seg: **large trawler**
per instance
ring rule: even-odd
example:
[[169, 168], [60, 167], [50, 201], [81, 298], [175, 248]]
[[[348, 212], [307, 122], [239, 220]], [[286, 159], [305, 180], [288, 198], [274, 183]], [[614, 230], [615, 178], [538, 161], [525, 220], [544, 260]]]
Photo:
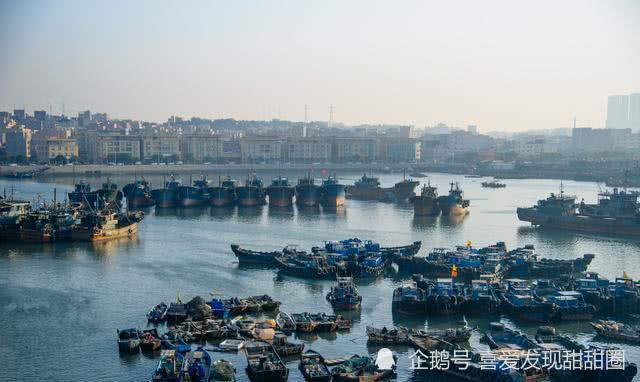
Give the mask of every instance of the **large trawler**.
[[219, 178], [219, 182], [218, 186], [211, 187], [209, 193], [210, 191], [210, 204], [214, 206], [219, 207], [229, 206], [235, 204], [236, 200], [236, 180], [232, 179], [229, 175], [223, 178]]
[[464, 195], [462, 190], [457, 182], [455, 183], [454, 182], [450, 183], [451, 187], [449, 191], [448, 195], [438, 197], [437, 201], [440, 209], [441, 209], [443, 216], [457, 216], [464, 215], [468, 212], [468, 208], [470, 204], [469, 200], [464, 199]]
[[178, 202], [178, 188], [181, 184], [180, 180], [176, 180], [172, 175], [169, 181], [164, 180], [164, 187], [159, 189], [155, 189], [151, 191], [152, 198], [155, 200], [157, 207], [175, 207]]
[[440, 212], [437, 201], [438, 196], [436, 187], [431, 186], [430, 181], [427, 185], [423, 185], [420, 195], [414, 196], [409, 199], [413, 204], [414, 208], [414, 214], [417, 216], [437, 216]]
[[208, 204], [210, 196], [208, 185], [209, 183], [205, 176], [194, 181], [192, 186], [181, 185], [177, 189], [177, 195], [178, 205], [182, 207], [187, 207], [200, 206]]
[[619, 190], [615, 187], [612, 192], [606, 191], [599, 193], [597, 204], [586, 204], [583, 200], [577, 205], [575, 196], [565, 194], [562, 188], [559, 194], [552, 193], [549, 197], [543, 200], [539, 200], [535, 206], [528, 208], [518, 208], [517, 213], [520, 220], [529, 222], [536, 226], [585, 232], [629, 235], [640, 236], [640, 204], [638, 200], [640, 193], [636, 191]]
[[263, 184], [261, 179], [257, 177], [255, 173], [248, 176], [246, 180], [245, 185], [237, 187], [236, 192], [238, 205], [243, 206], [257, 206], [264, 205], [265, 201], [266, 193], [263, 187]]
[[295, 192], [294, 187], [290, 185], [287, 178], [279, 176], [273, 179], [271, 185], [267, 187], [267, 194], [269, 198], [269, 204], [273, 206], [282, 207], [287, 207], [293, 205], [293, 199]]
[[295, 188], [296, 199], [296, 203], [300, 206], [305, 206], [309, 207], [318, 206], [320, 199], [320, 187], [315, 184], [315, 179], [310, 175], [312, 174], [308, 174], [304, 177], [299, 179], [297, 184]]
[[346, 186], [340, 183], [335, 176], [333, 177], [329, 176], [326, 180], [323, 180], [320, 189], [320, 203], [325, 207], [336, 207], [344, 205], [345, 201], [345, 192]]

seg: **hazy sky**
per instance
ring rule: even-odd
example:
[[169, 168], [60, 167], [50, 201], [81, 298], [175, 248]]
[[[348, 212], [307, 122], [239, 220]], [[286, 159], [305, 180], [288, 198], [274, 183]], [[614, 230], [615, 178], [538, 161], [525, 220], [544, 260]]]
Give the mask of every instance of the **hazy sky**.
[[483, 131], [509, 131], [567, 126], [575, 114], [580, 125], [602, 127], [605, 120], [607, 95], [640, 91], [640, 1], [476, 1], [297, 1], [54, 1], [0, 1], [0, 108], [49, 109], [50, 102], [57, 114], [65, 102], [67, 114], [75, 114], [80, 110], [105, 111], [113, 116], [163, 121], [171, 115], [248, 119], [280, 118], [303, 121], [306, 102], [311, 120], [328, 120], [330, 103], [334, 105], [334, 120], [348, 123], [406, 123], [420, 127], [441, 122], [461, 126], [474, 123]]

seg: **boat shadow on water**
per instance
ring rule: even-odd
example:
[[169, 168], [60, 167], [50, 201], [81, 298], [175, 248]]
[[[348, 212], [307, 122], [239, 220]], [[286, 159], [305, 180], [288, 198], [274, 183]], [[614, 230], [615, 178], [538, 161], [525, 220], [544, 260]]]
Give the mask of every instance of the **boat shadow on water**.
[[232, 220], [236, 212], [236, 208], [233, 206], [227, 206], [223, 207], [211, 207], [209, 216], [214, 220]]
[[627, 243], [631, 241], [640, 244], [640, 237], [635, 237], [624, 235], [608, 233], [588, 233], [576, 232], [571, 230], [567, 230], [545, 227], [539, 227], [527, 225], [517, 227], [517, 234], [519, 237], [526, 238], [537, 237], [551, 240], [556, 243], [574, 243], [582, 239], [601, 241], [603, 240], [618, 241], [622, 243]]
[[196, 219], [202, 216], [207, 212], [209, 208], [205, 206], [199, 206], [197, 207], [186, 207], [182, 208], [178, 207], [173, 207], [155, 208], [155, 216], [160, 217], [176, 217], [183, 220]]
[[422, 231], [429, 231], [437, 228], [438, 217], [432, 216], [414, 216], [412, 220], [412, 227], [417, 230]]

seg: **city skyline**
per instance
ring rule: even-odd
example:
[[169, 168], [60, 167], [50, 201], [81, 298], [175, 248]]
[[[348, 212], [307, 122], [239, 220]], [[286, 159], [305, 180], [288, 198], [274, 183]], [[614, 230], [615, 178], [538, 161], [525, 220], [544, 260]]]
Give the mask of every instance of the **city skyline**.
[[253, 120], [283, 119], [303, 122], [307, 108], [309, 120], [327, 121], [333, 104], [333, 120], [350, 125], [370, 123], [409, 124], [420, 128], [442, 122], [456, 126], [478, 125], [479, 130], [513, 132], [570, 125], [574, 115], [582, 126], [605, 127], [609, 95], [637, 93], [640, 87], [640, 51], [632, 44], [639, 38], [640, 4], [627, 1], [614, 2], [512, 3], [495, 1], [481, 5], [464, 1], [453, 4], [420, 3], [387, 5], [380, 3], [309, 3], [302, 5], [288, 2], [227, 4], [191, 2], [187, 8], [166, 3], [151, 8], [149, 3], [43, 2], [4, 2], [0, 7], [3, 52], [10, 52], [0, 65], [0, 109], [52, 110], [60, 115], [64, 103], [67, 116], [86, 109], [104, 111], [115, 117], [162, 122], [172, 115]]

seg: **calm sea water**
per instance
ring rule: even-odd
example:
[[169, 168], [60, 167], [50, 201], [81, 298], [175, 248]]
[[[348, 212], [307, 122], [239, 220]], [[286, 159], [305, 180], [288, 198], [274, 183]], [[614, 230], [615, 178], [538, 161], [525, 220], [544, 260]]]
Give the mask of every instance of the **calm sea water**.
[[[403, 245], [419, 239], [423, 242], [422, 255], [433, 247], [450, 246], [471, 241], [475, 247], [505, 241], [510, 248], [532, 243], [544, 257], [570, 259], [589, 252], [597, 255], [590, 268], [612, 278], [625, 272], [640, 279], [640, 241], [626, 238], [537, 230], [516, 219], [515, 207], [527, 206], [559, 189], [560, 182], [553, 180], [507, 180], [507, 189], [482, 189], [481, 180], [443, 174], [431, 174], [431, 183], [445, 194], [451, 181], [459, 181], [471, 203], [471, 212], [465, 219], [414, 218], [411, 205], [348, 201], [346, 208], [331, 212], [320, 209], [274, 209], [267, 206], [254, 209], [217, 209], [211, 208], [148, 210], [137, 239], [93, 244], [24, 245], [0, 243], [0, 356], [3, 380], [92, 381], [149, 381], [158, 360], [144, 355], [120, 356], [115, 341], [117, 328], [146, 327], [145, 313], [157, 302], [175, 300], [178, 290], [184, 301], [198, 295], [208, 297], [212, 292], [234, 297], [267, 293], [282, 302], [283, 311], [332, 311], [325, 297], [332, 283], [280, 276], [272, 269], [240, 268], [229, 247], [232, 242], [256, 249], [280, 249], [286, 244], [297, 244], [307, 249], [326, 240], [355, 237], [379, 241], [384, 245]], [[359, 284], [364, 303], [361, 312], [351, 315], [356, 324], [349, 332], [292, 338], [330, 358], [377, 351], [366, 344], [365, 326], [402, 325], [418, 328], [442, 328], [455, 325], [462, 317], [443, 319], [401, 319], [391, 314], [391, 294], [401, 280], [390, 277]], [[14, 190], [16, 199], [51, 198], [55, 187], [59, 197], [70, 190], [77, 179], [67, 178], [50, 183], [0, 180], [0, 189]], [[598, 185], [593, 183], [564, 182], [565, 190], [591, 202], [595, 202]], [[561, 324], [558, 329], [574, 334], [582, 342], [592, 342], [593, 334], [587, 323]], [[399, 346], [399, 381], [424, 378], [408, 371], [410, 349]], [[499, 320], [533, 334], [538, 327], [510, 321], [507, 317], [468, 319], [470, 324], [486, 328], [490, 320]], [[236, 365], [239, 380], [246, 381], [243, 355], [213, 353], [214, 357], [230, 359]], [[628, 359], [640, 364], [640, 351], [634, 346], [616, 344], [626, 350]], [[294, 358], [288, 360], [290, 380], [302, 381]], [[400, 174], [381, 175], [382, 185], [391, 185], [400, 179]], [[337, 174], [348, 185], [362, 174]], [[129, 175], [112, 178], [121, 186], [133, 180]], [[476, 333], [470, 341], [472, 347], [483, 349]], [[92, 185], [99, 186], [105, 179], [89, 178]], [[161, 186], [162, 177], [150, 177], [155, 186]], [[260, 174], [267, 184], [274, 174]], [[294, 183], [300, 174], [287, 174]], [[245, 174], [235, 174], [240, 180]]]

